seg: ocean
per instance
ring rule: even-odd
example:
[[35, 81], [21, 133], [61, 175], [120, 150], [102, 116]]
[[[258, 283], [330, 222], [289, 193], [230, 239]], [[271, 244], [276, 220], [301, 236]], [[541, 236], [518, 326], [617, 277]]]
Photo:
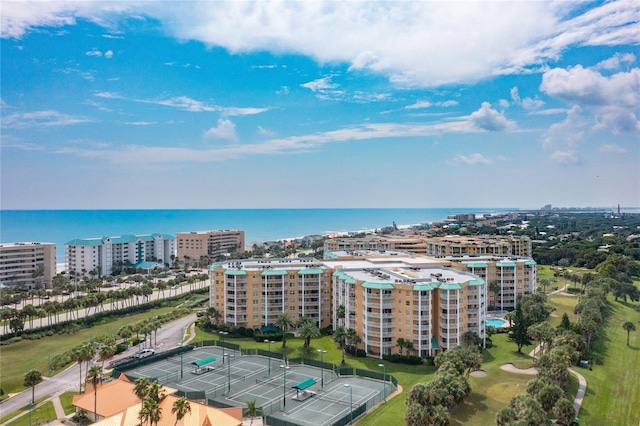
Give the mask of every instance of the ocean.
[[152, 210], [0, 210], [0, 242], [52, 242], [57, 244], [57, 262], [64, 262], [64, 244], [72, 239], [154, 233], [174, 234], [178, 232], [223, 229], [244, 229], [247, 244], [254, 242], [302, 237], [307, 235], [366, 230], [390, 226], [395, 222], [398, 226], [424, 224], [445, 219], [448, 215], [467, 213], [481, 214], [516, 209], [458, 208], [360, 208], [356, 209], [238, 209]]

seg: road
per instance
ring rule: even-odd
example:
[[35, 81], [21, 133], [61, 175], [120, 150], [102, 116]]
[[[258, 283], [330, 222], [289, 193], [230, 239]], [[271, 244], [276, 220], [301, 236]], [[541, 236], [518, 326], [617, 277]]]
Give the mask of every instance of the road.
[[[123, 308], [123, 302], [125, 307], [135, 304], [171, 297], [181, 294], [187, 293], [193, 290], [205, 288], [209, 285], [209, 280], [205, 280], [192, 284], [194, 285], [186, 284], [181, 286], [177, 289], [167, 289], [163, 291], [156, 290], [149, 296], [148, 300], [143, 296], [134, 296], [126, 300], [106, 303], [102, 305], [102, 310], [107, 311], [121, 309]], [[93, 315], [96, 309], [91, 307], [89, 308], [84, 308], [74, 311], [73, 317], [67, 318], [68, 313], [61, 313], [50, 318], [39, 318], [31, 320], [27, 319], [24, 324], [24, 330], [42, 327], [73, 319], [83, 318], [88, 315]], [[0, 327], [0, 335], [10, 332], [9, 328]]]
[[[61, 394], [67, 391], [79, 391], [80, 375], [78, 363], [50, 378], [47, 378], [35, 387], [35, 399], [37, 400], [47, 395], [52, 396]], [[181, 343], [183, 339], [184, 331], [196, 318], [195, 313], [163, 325], [157, 332], [157, 339], [152, 347], [156, 348], [158, 352], [164, 351], [174, 347]], [[0, 403], [0, 417], [13, 412], [29, 404], [31, 397], [31, 390], [29, 389], [13, 397], [5, 400]], [[122, 353], [107, 361], [105, 365], [112, 361], [131, 356], [139, 349], [133, 348]], [[84, 377], [86, 365], [83, 365], [82, 373]]]

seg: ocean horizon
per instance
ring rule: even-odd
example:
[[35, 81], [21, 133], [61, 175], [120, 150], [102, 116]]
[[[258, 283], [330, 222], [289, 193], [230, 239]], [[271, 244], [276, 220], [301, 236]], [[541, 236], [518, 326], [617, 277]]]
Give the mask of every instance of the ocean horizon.
[[76, 238], [90, 238], [133, 234], [137, 235], [155, 233], [175, 234], [181, 232], [223, 229], [244, 229], [246, 243], [299, 238], [308, 235], [323, 235], [382, 228], [394, 224], [401, 226], [410, 226], [429, 223], [446, 219], [448, 215], [469, 213], [484, 214], [505, 211], [517, 211], [517, 208], [357, 208], [345, 209], [316, 208], [312, 209], [188, 209], [116, 210], [0, 210], [0, 242], [51, 242], [57, 245], [57, 263], [64, 262], [64, 244]]

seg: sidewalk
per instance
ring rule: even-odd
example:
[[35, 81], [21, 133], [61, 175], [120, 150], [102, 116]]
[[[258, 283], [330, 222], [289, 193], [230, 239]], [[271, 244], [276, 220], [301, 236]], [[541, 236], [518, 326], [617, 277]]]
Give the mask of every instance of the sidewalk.
[[[54, 395], [43, 401], [33, 406], [32, 411], [50, 401], [52, 402], [54, 409], [56, 414], [57, 420], [45, 423], [50, 425], [57, 424], [64, 424], [59, 420], [67, 418], [60, 400], [59, 395]], [[24, 416], [28, 416], [30, 410], [27, 409], [21, 413], [0, 424], [0, 426], [4, 426]]]

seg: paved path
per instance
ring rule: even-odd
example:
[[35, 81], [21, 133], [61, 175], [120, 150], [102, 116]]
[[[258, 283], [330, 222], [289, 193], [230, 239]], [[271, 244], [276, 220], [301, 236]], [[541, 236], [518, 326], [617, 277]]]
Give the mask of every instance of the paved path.
[[573, 405], [574, 409], [576, 412], [576, 417], [578, 417], [581, 407], [585, 393], [586, 393], [587, 385], [586, 379], [579, 373], [573, 369], [569, 369], [569, 372], [578, 378], [579, 382], [579, 386]]

